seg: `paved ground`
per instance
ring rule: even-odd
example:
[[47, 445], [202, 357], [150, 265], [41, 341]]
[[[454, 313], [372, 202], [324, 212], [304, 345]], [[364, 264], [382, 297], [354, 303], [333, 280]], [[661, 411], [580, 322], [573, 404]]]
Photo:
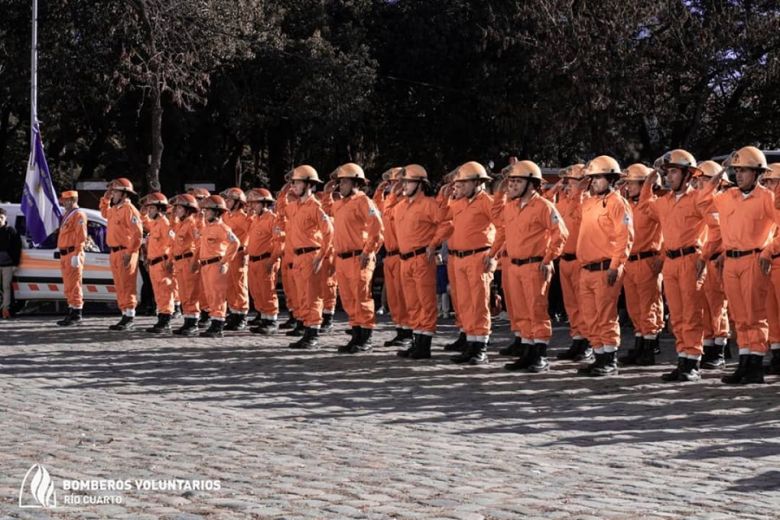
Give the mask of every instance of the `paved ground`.
[[[434, 360], [416, 363], [397, 359], [390, 348], [359, 357], [337, 355], [334, 348], [347, 337], [337, 333], [325, 339], [323, 351], [302, 354], [284, 348], [288, 338], [259, 339], [243, 332], [218, 340], [159, 338], [139, 332], [112, 334], [106, 328], [114, 319], [93, 318], [78, 328], [62, 330], [41, 318], [23, 318], [0, 324], [0, 518], [275, 518], [460, 519], [571, 518], [616, 519], [657, 518], [780, 518], [780, 385], [774, 376], [765, 387], [724, 387], [714, 372], [695, 384], [662, 384], [658, 378], [664, 367], [625, 369], [618, 378], [596, 380], [574, 376], [575, 365], [557, 363], [548, 375], [506, 373], [498, 356], [487, 368], [450, 365], [438, 338]], [[47, 468], [58, 487], [63, 479], [219, 479], [219, 491], [175, 491], [86, 492], [92, 496], [122, 495], [120, 505], [62, 506], [63, 491], [57, 487], [59, 507], [47, 510], [18, 508], [19, 489], [26, 471], [37, 461]], [[381, 342], [392, 332], [385, 325], [377, 336]], [[566, 331], [560, 330], [554, 338], [562, 346]], [[666, 341], [664, 360], [671, 359], [671, 345]], [[146, 327], [153, 318], [138, 319]]]

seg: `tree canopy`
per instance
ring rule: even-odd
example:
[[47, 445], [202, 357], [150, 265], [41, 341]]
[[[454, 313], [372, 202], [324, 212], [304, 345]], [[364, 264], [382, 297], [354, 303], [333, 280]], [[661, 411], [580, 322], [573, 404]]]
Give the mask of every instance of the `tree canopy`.
[[[184, 181], [210, 180], [222, 187], [266, 184], [276, 188], [295, 164], [310, 163], [325, 175], [342, 162], [359, 161], [374, 176], [391, 166], [420, 162], [435, 178], [468, 159], [499, 165], [511, 154], [549, 166], [564, 166], [606, 152], [625, 164], [652, 160], [669, 148], [684, 147], [703, 159], [749, 144], [771, 149], [780, 145], [780, 6], [770, 0], [693, 0], [654, 2], [599, 0], [468, 1], [464, 0], [128, 0], [39, 2], [39, 115], [48, 161], [59, 189], [71, 188], [79, 180], [127, 176], [145, 190], [161, 188], [170, 193], [181, 191]], [[31, 1], [0, 0], [0, 199], [18, 200], [28, 154]]]

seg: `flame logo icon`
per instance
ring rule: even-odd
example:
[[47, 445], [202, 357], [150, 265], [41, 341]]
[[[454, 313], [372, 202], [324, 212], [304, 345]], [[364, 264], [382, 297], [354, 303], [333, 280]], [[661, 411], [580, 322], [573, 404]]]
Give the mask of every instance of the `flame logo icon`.
[[[25, 475], [20, 488], [19, 503], [19, 507], [26, 508], [51, 508], [56, 507], [56, 495], [54, 491], [54, 483], [49, 473], [44, 466], [36, 463], [32, 465]], [[28, 479], [34, 471], [28, 487], [28, 491], [31, 498], [27, 498], [27, 504], [25, 504], [25, 490]]]

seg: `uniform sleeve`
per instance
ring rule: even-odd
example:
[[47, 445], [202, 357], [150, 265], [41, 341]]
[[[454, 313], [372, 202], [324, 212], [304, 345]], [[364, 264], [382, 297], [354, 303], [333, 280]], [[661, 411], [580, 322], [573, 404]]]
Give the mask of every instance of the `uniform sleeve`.
[[569, 235], [569, 232], [562, 217], [554, 205], [551, 202], [547, 207], [547, 224], [550, 235], [550, 239], [548, 247], [543, 260], [543, 263], [547, 264], [561, 255]]
[[322, 241], [321, 248], [318, 255], [321, 259], [332, 252], [330, 251], [332, 244], [334, 229], [331, 219], [319, 205], [313, 207], [313, 209], [316, 213], [315, 217], [316, 219], [318, 228], [322, 235]]
[[[505, 207], [502, 203], [500, 211], [497, 214], [495, 199], [494, 200], [494, 204], [491, 210], [493, 214], [492, 220], [494, 225], [496, 228], [496, 234], [495, 239], [489, 253], [490, 256], [495, 258], [502, 250], [506, 241], [505, 211]], [[496, 197], [497, 200], [500, 197]]]
[[435, 233], [431, 241], [430, 246], [434, 247], [438, 247], [451, 236], [454, 230], [453, 219], [452, 204], [449, 204], [443, 211]]
[[110, 206], [110, 199], [109, 199], [105, 197], [101, 197], [99, 205], [100, 211], [103, 218], [108, 219], [108, 217]]
[[126, 221], [127, 230], [130, 240], [128, 248], [132, 253], [139, 250], [142, 242], [143, 230], [140, 215], [134, 208], [130, 207], [127, 211], [127, 223]]
[[775, 196], [773, 192], [767, 190], [763, 199], [764, 218], [775, 223], [774, 227], [775, 236], [773, 240], [765, 247], [760, 256], [762, 258], [771, 260], [772, 256], [776, 252], [776, 248], [780, 239], [780, 235], [777, 231], [777, 222], [778, 212], [775, 207]]
[[236, 235], [229, 226], [225, 225], [223, 229], [224, 229], [225, 233], [225, 238], [227, 241], [227, 249], [225, 255], [222, 260], [222, 263], [228, 263], [232, 261], [235, 257], [237, 253], [240, 246], [240, 241]]
[[86, 215], [82, 212], [78, 212], [77, 219], [74, 231], [74, 241], [78, 250], [83, 250], [85, 244], [88, 236], [88, 223]]
[[627, 203], [619, 198], [610, 205], [610, 215], [613, 226], [613, 230], [615, 238], [615, 247], [611, 256], [610, 269], [616, 269], [625, 264], [633, 245], [634, 237], [634, 231], [630, 208]]
[[649, 219], [655, 222], [659, 222], [657, 206], [656, 208], [658, 199], [653, 196], [652, 183], [645, 182], [642, 187], [639, 200], [637, 205], [636, 210], [641, 212]]
[[384, 240], [384, 227], [380, 213], [374, 202], [366, 196], [363, 200], [365, 201], [364, 208], [368, 216], [368, 238], [363, 250], [363, 254], [376, 254], [380, 248]]

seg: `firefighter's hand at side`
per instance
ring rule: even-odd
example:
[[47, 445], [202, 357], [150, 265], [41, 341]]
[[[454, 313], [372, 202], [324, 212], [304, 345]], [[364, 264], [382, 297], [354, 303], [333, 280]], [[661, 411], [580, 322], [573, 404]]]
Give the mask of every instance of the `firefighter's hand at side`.
[[430, 245], [426, 248], [426, 257], [428, 261], [428, 262], [432, 262], [434, 260], [436, 253], [436, 249], [434, 246]]
[[323, 261], [323, 257], [315, 257], [312, 264], [314, 274], [320, 273], [319, 272], [322, 266]]
[[699, 257], [696, 261], [696, 276], [697, 280], [701, 280], [705, 274], [706, 264], [706, 263], [703, 258]]
[[129, 268], [130, 267], [131, 255], [129, 254], [124, 254], [123, 257], [123, 264], [125, 268]]
[[373, 255], [371, 254], [361, 253], [359, 259], [360, 267], [361, 269], [365, 269], [369, 264], [372, 259]]
[[772, 264], [771, 260], [766, 258], [759, 258], [759, 262], [761, 271], [765, 276], [769, 274], [771, 270]]
[[554, 272], [554, 263], [550, 262], [546, 264], [541, 262], [539, 269], [543, 280], [547, 280], [551, 278]]
[[228, 271], [228, 264], [226, 263], [221, 263], [220, 265], [220, 269], [219, 269], [221, 274], [226, 274]]
[[80, 258], [78, 254], [76, 254], [71, 257], [71, 266], [74, 268], [78, 268], [80, 264]]
[[484, 272], [486, 273], [490, 273], [495, 271], [497, 267], [497, 262], [494, 257], [490, 256], [491, 255], [486, 255], [483, 260]]
[[609, 286], [614, 286], [619, 276], [619, 269], [609, 269], [607, 272], [607, 282]]

